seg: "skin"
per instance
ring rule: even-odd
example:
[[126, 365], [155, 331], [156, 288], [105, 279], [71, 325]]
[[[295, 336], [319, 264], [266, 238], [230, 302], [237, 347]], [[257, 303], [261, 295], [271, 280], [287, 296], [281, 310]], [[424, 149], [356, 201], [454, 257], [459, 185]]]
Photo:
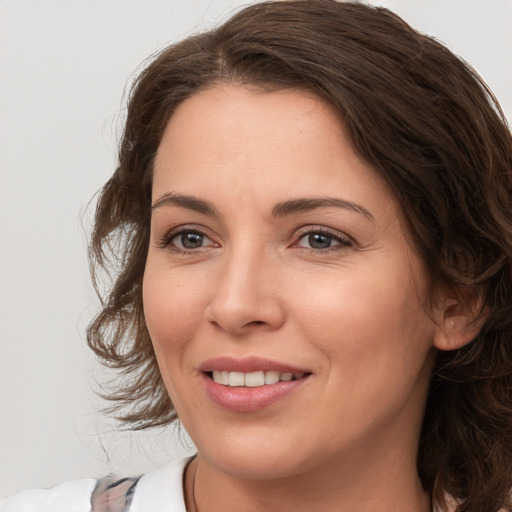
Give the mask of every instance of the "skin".
[[[196, 94], [181, 104], [170, 120], [155, 158], [151, 236], [143, 287], [146, 320], [164, 381], [181, 420], [198, 448], [198, 456], [187, 472], [186, 501], [191, 505], [193, 492], [199, 511], [354, 511], [405, 512], [430, 510], [430, 501], [422, 489], [416, 473], [417, 445], [435, 349], [465, 341], [446, 333], [446, 324], [457, 330], [457, 321], [446, 320], [447, 305], [455, 307], [441, 291], [439, 305], [427, 311], [427, 299], [431, 286], [423, 263], [410, 245], [399, 206], [383, 180], [354, 152], [337, 116], [320, 100], [301, 91], [264, 92], [226, 83]], [[226, 410], [209, 399], [199, 367], [206, 359], [221, 356], [241, 357], [253, 354], [308, 369], [311, 374], [299, 390], [260, 411], [246, 413]], [[275, 216], [275, 205], [300, 198], [337, 198], [357, 207], [323, 206]], [[191, 196], [210, 203], [216, 214], [169, 201], [169, 194]], [[196, 250], [183, 247], [183, 233], [200, 233]], [[312, 247], [310, 235], [321, 230], [328, 248]]]

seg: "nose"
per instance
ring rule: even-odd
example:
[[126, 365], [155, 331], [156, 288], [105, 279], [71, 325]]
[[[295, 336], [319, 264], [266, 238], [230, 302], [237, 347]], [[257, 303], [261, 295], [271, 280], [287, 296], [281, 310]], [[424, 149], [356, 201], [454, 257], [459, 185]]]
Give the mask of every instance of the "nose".
[[214, 282], [213, 292], [210, 303], [206, 311], [207, 319], [210, 323], [234, 336], [240, 337], [256, 331], [270, 331], [278, 329], [283, 325], [286, 316], [283, 301], [279, 292], [282, 288], [279, 283], [279, 271], [278, 264], [269, 258], [255, 252], [241, 251], [237, 253], [233, 251], [232, 257], [226, 257]]

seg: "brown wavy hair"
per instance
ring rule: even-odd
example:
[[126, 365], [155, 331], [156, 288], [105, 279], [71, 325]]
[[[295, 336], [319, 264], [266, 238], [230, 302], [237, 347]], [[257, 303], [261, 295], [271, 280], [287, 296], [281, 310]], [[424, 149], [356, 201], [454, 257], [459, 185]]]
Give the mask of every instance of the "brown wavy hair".
[[162, 380], [143, 315], [142, 283], [149, 238], [152, 165], [165, 127], [177, 106], [191, 95], [222, 82], [256, 85], [264, 90], [294, 88], [312, 92], [329, 104], [339, 115], [356, 151], [387, 181], [401, 205], [410, 229], [412, 241], [428, 266], [434, 282], [444, 282], [458, 289], [463, 297], [473, 293], [482, 298], [488, 316], [478, 336], [468, 345], [455, 351], [439, 352], [433, 373], [418, 453], [418, 471], [424, 487], [442, 508], [445, 493], [457, 499], [459, 512], [495, 512], [502, 507], [512, 511], [509, 495], [512, 483], [512, 138], [495, 97], [474, 71], [437, 41], [418, 33], [387, 9], [330, 0], [270, 1], [247, 7], [218, 28], [191, 37], [160, 52], [135, 81], [130, 97], [124, 134], [119, 151], [119, 166], [99, 194], [90, 250], [91, 268], [94, 280], [106, 269], [112, 278], [103, 296], [102, 309], [88, 328], [88, 343], [103, 363], [120, 371], [120, 380], [109, 395], [121, 420], [135, 429], [166, 425], [177, 418]]

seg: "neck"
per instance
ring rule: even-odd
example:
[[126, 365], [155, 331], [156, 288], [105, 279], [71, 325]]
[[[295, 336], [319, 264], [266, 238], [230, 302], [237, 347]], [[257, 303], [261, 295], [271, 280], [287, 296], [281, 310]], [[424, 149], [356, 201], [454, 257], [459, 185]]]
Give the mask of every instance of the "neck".
[[[343, 465], [333, 461], [328, 461], [311, 471], [273, 480], [261, 480], [245, 479], [219, 471], [200, 456], [191, 463], [187, 471], [185, 485], [187, 508], [188, 512], [237, 512], [241, 510], [248, 512], [271, 512], [291, 509], [295, 512], [309, 512], [316, 509], [325, 512], [336, 512], [347, 510], [354, 512], [431, 512], [430, 499], [423, 490], [416, 472], [415, 461], [406, 461], [398, 454], [388, 449], [385, 454], [376, 455], [367, 453], [367, 457], [351, 459], [351, 463]], [[355, 459], [365, 463], [354, 464]]]

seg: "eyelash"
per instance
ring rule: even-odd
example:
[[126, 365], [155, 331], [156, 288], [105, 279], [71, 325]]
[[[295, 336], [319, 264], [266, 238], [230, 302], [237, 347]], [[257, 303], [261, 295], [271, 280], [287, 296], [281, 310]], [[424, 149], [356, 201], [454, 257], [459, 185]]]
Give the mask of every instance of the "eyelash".
[[158, 245], [161, 248], [166, 248], [174, 252], [186, 255], [189, 254], [194, 254], [206, 248], [202, 246], [197, 248], [191, 249], [184, 247], [178, 247], [172, 243], [173, 241], [186, 234], [199, 236], [211, 241], [213, 246], [219, 246], [203, 231], [196, 228], [189, 228], [185, 226], [173, 230], [164, 236]]
[[[310, 253], [324, 253], [343, 250], [354, 245], [352, 241], [348, 237], [340, 235], [340, 232], [334, 232], [325, 228], [309, 226], [304, 228], [296, 235], [295, 240], [291, 246]], [[202, 230], [194, 228], [181, 227], [173, 230], [164, 236], [158, 245], [161, 248], [166, 248], [174, 252], [186, 255], [190, 254], [194, 254], [211, 246], [216, 247], [220, 246], [215, 241]], [[172, 242], [187, 234], [202, 237], [202, 243], [205, 239], [210, 240], [211, 245], [194, 248], [178, 247]], [[330, 242], [335, 241], [335, 245], [323, 248], [306, 247], [299, 245], [302, 240], [316, 235], [320, 235], [329, 238]]]
[[[354, 245], [352, 240], [346, 236], [341, 235], [339, 232], [334, 232], [328, 229], [320, 227], [310, 227], [303, 228], [303, 232], [299, 233], [293, 245], [297, 246], [299, 249], [313, 253], [324, 253], [342, 250], [353, 246]], [[315, 235], [321, 235], [327, 237], [332, 241], [338, 242], [335, 245], [324, 248], [305, 247], [298, 245], [300, 241]]]

